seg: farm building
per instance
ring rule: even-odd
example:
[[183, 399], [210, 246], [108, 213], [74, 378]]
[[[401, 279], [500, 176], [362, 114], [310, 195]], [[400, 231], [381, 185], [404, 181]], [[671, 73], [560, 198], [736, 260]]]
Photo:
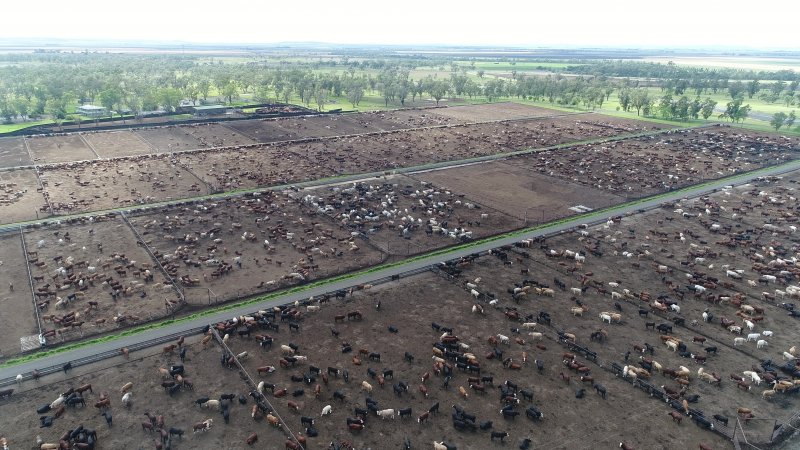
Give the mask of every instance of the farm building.
[[109, 113], [105, 107], [93, 105], [81, 105], [77, 107], [77, 112], [85, 116], [90, 117], [102, 117], [107, 115]]
[[228, 108], [223, 105], [211, 105], [207, 106], [198, 106], [193, 108], [195, 116], [204, 116], [224, 114]]

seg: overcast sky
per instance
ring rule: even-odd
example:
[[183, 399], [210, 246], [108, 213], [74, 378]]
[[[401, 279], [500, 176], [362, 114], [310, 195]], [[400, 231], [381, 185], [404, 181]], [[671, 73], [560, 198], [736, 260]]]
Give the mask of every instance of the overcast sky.
[[645, 0], [524, 0], [520, 1], [464, 0], [404, 0], [388, 2], [377, 0], [192, 0], [136, 0], [128, 1], [98, 0], [11, 0], [3, 4], [0, 38], [49, 38], [112, 39], [222, 43], [272, 43], [290, 41], [317, 41], [350, 44], [430, 44], [536, 46], [708, 47], [800, 49], [797, 30], [800, 17], [800, 0], [772, 0], [766, 3], [712, 0], [674, 0], [657, 2]]

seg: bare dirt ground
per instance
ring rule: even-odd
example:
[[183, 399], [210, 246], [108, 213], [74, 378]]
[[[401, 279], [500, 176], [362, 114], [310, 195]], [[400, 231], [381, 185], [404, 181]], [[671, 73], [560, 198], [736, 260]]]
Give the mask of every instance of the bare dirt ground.
[[599, 189], [622, 193], [626, 192], [643, 196], [737, 173], [783, 162], [796, 157], [798, 145], [797, 138], [785, 138], [724, 127], [716, 127], [685, 131], [677, 131], [666, 134], [599, 144], [589, 144], [509, 158], [509, 164], [530, 168], [547, 175], [560, 177]]
[[624, 202], [624, 198], [582, 185], [546, 176], [503, 162], [491, 162], [482, 164], [463, 166], [445, 170], [435, 170], [412, 174], [413, 179], [425, 181], [464, 194], [469, 198], [484, 205], [489, 205], [498, 210], [531, 223], [550, 221], [574, 214], [578, 211], [568, 209], [581, 205], [591, 209], [597, 209]]
[[304, 213], [298, 204], [285, 193], [266, 191], [257, 195], [193, 204], [189, 210], [182, 207], [162, 209], [158, 213], [137, 215], [130, 220], [174, 279], [187, 288], [186, 294], [190, 303], [197, 304], [220, 301], [247, 296], [333, 275], [379, 263], [384, 257], [362, 240], [353, 238], [329, 219]]
[[0, 236], [0, 259], [3, 263], [0, 267], [0, 327], [4, 330], [0, 337], [0, 352], [5, 358], [21, 353], [20, 337], [39, 334], [33, 308], [32, 296], [25, 264], [21, 238], [17, 231]]
[[[295, 432], [302, 432], [299, 415], [313, 417], [319, 437], [309, 439], [313, 448], [334, 440], [349, 440], [358, 448], [395, 448], [408, 436], [416, 448], [442, 439], [466, 449], [503, 448], [483, 431], [458, 432], [450, 424], [450, 405], [458, 404], [481, 421], [492, 420], [494, 430], [508, 431], [506, 448], [529, 436], [536, 448], [616, 448], [621, 441], [647, 449], [695, 448], [702, 442], [714, 448], [730, 448], [728, 440], [694, 425], [688, 416], [678, 425], [668, 415], [672, 408], [605, 369], [613, 362], [638, 366], [644, 356], [669, 369], [686, 366], [691, 373], [683, 397], [700, 396], [690, 407], [710, 416], [720, 413], [735, 421], [737, 407], [751, 408], [756, 418], [744, 426], [750, 442], [766, 442], [773, 428], [771, 418], [783, 420], [797, 410], [796, 395], [777, 393], [769, 400], [761, 393], [771, 385], [749, 381], [750, 391], [738, 389], [728, 376], [757, 368], [764, 380], [770, 375], [757, 366], [762, 359], [784, 364], [782, 352], [798, 340], [797, 320], [760, 292], [788, 291], [787, 285], [755, 281], [770, 273], [797, 286], [793, 257], [797, 257], [798, 235], [791, 228], [797, 203], [792, 201], [800, 175], [794, 174], [720, 192], [705, 198], [563, 234], [508, 252], [505, 260], [490, 254], [459, 265], [462, 274], [451, 281], [430, 272], [320, 303], [318, 313], [304, 308], [299, 331], [289, 331], [286, 322], [267, 332], [275, 339], [272, 348], [261, 348], [255, 338], [232, 336], [228, 343], [234, 352], [248, 351], [243, 364], [253, 378], [288, 390], [287, 397], [275, 398], [268, 388], [266, 396]], [[160, 388], [156, 369], [172, 360], [161, 355], [73, 380], [73, 385], [94, 381], [112, 391], [126, 381], [134, 381], [134, 405], [129, 416], [112, 396], [115, 421], [136, 427], [143, 411], [166, 414], [168, 426], [181, 426], [212, 417], [215, 425], [204, 438], [215, 442], [192, 443], [193, 448], [210, 448], [224, 441], [229, 448], [245, 448], [239, 443], [250, 431], [258, 431], [260, 442], [283, 442], [282, 434], [260, 422], [254, 424], [240, 405], [232, 405], [231, 425], [220, 425], [219, 414], [194, 407], [190, 401], [201, 396], [217, 397], [220, 390], [238, 394], [250, 389], [243, 384], [226, 384], [237, 378], [236, 373], [215, 364], [220, 352], [192, 345], [186, 369], [196, 385], [195, 393], [181, 392], [171, 399]], [[479, 360], [482, 376], [492, 376], [495, 387], [508, 379], [534, 394], [532, 401], [521, 397], [516, 420], [502, 418], [494, 386], [483, 395], [469, 388], [468, 374], [454, 367], [448, 390], [432, 369], [429, 350], [442, 332], [430, 329], [433, 322], [454, 328], [454, 333]], [[70, 383], [22, 393], [0, 403], [1, 421], [15, 431], [38, 427], [34, 407], [50, 401]], [[708, 298], [733, 297], [739, 292], [744, 302], [763, 309], [754, 331], [772, 330], [768, 345], [758, 350], [753, 342], [733, 346], [734, 335], [718, 324], [722, 316], [744, 325], [731, 299], [710, 303]], [[607, 387], [607, 399], [603, 399], [562, 363], [567, 347], [556, 342], [558, 330], [574, 334], [576, 343], [597, 352], [597, 364], [578, 356], [577, 360], [591, 369], [587, 376]], [[364, 431], [349, 432], [345, 421], [357, 406], [363, 408], [367, 387], [380, 408], [412, 408], [411, 418], [381, 419], [369, 413]], [[707, 356], [706, 364], [661, 345], [660, 333], [644, 326], [648, 321], [673, 325], [669, 334], [686, 345], [689, 355]], [[492, 348], [487, 339], [500, 333], [512, 338], [496, 348], [522, 365], [520, 371], [506, 369], [497, 358], [485, 358]], [[503, 313], [515, 307], [522, 317], [548, 312], [552, 323], [534, 325], [538, 338]], [[118, 446], [146, 445], [151, 435], [138, 429], [134, 432], [100, 436]], [[291, 381], [291, 377], [309, 373], [310, 366], [347, 370], [348, 377], [329, 375], [326, 383], [319, 375], [311, 384]], [[292, 343], [307, 360], [294, 367], [280, 368], [281, 346]], [[655, 369], [644, 378], [651, 386], [680, 390], [681, 384]], [[105, 433], [101, 418], [78, 407], [66, 415]], [[508, 290], [536, 283], [551, 285], [553, 295], [538, 295], [532, 287], [515, 302]], [[695, 297], [685, 285], [710, 282], [709, 275], [720, 279], [706, 293]], [[676, 302], [681, 312], [661, 313], [654, 306], [659, 296]], [[414, 419], [437, 401], [443, 411], [421, 424]], [[366, 369], [394, 371], [383, 387]], [[697, 370], [722, 376], [719, 387], [700, 380]], [[605, 323], [597, 315], [602, 311], [620, 312], [621, 322]], [[523, 416], [530, 404], [545, 414], [538, 423]], [[363, 320], [339, 320], [334, 317], [358, 310]], [[724, 267], [743, 270], [742, 280], [725, 276]], [[591, 332], [604, 329], [608, 337], [600, 342], [590, 339]], [[35, 431], [11, 435], [17, 442], [30, 440]], [[256, 368], [271, 364], [277, 371], [258, 375]], [[715, 316], [711, 323], [704, 323], [700, 313], [706, 309]], [[653, 353], [641, 354], [633, 346], [653, 345]], [[396, 395], [392, 386], [402, 381], [410, 388]], [[359, 350], [380, 353], [380, 361], [372, 361]], [[568, 255], [567, 250], [583, 252], [583, 263]], [[325, 404], [333, 406], [331, 416], [318, 416]], [[340, 353], [342, 343], [350, 343], [353, 353]], [[671, 323], [674, 317], [685, 318], [685, 327]], [[467, 282], [485, 297], [476, 300]], [[485, 302], [493, 295], [499, 300], [495, 308]], [[711, 419], [724, 434], [732, 429]], [[484, 314], [471, 312], [474, 303], [483, 307]], [[344, 401], [332, 399], [335, 390], [345, 395]], [[299, 411], [289, 410], [288, 400], [298, 403]], [[581, 387], [587, 389], [584, 399], [574, 395]], [[705, 272], [705, 281], [689, 280], [687, 273], [699, 278]], [[428, 388], [427, 399], [418, 390], [422, 383]], [[53, 437], [64, 430], [57, 419]], [[415, 356], [413, 363], [403, 358], [406, 351]], [[579, 300], [586, 310], [575, 316]], [[556, 278], [565, 284], [563, 290], [554, 285]], [[717, 346], [715, 355], [702, 348]], [[458, 387], [464, 387], [468, 397], [460, 396]], [[705, 337], [704, 343], [692, 342], [694, 337]], [[566, 384], [558, 374], [571, 375]], [[320, 384], [319, 399], [312, 391]], [[541, 373], [533, 360], [542, 361]], [[432, 374], [424, 383], [422, 373]]]
[[[0, 428], [3, 436], [9, 439], [10, 448], [33, 448], [37, 434], [46, 442], [57, 442], [63, 433], [80, 425], [97, 431], [97, 449], [155, 449], [154, 441], [159, 440], [158, 433], [143, 430], [140, 423], [149, 421], [144, 412], [164, 416], [166, 428], [174, 427], [184, 430], [183, 438], [173, 436], [172, 449], [250, 448], [243, 442], [251, 432], [258, 431], [260, 448], [277, 448], [277, 442], [283, 442], [278, 431], [270, 428], [263, 421], [255, 422], [250, 416], [251, 398], [247, 397], [248, 403], [242, 406], [234, 399], [230, 412], [230, 424], [226, 425], [219, 411], [199, 408], [193, 401], [202, 396], [217, 399], [223, 394], [247, 395], [248, 391], [237, 372], [220, 366], [221, 347], [212, 342], [205, 346], [200, 345], [199, 338], [186, 339], [187, 354], [184, 364], [186, 376], [192, 380], [195, 390], [184, 389], [170, 396], [161, 386], [163, 380], [158, 369], [181, 363], [177, 354], [162, 355], [159, 347], [131, 354], [129, 361], [119, 357], [100, 364], [48, 376], [38, 381], [29, 381], [16, 388], [12, 398], [0, 401]], [[53, 421], [52, 427], [41, 428], [36, 408], [52, 402], [70, 387], [76, 387], [91, 383], [93, 392], [84, 392], [87, 406], [67, 407], [63, 416]], [[109, 395], [112, 404], [105, 410], [111, 413], [113, 420], [112, 427], [108, 426], [99, 409], [93, 406], [103, 392]], [[121, 386], [133, 381], [131, 406], [127, 409], [121, 402]], [[209, 418], [213, 420], [211, 431], [193, 433], [191, 425]], [[53, 417], [54, 411], [42, 415]]]
[[42, 167], [41, 172], [41, 179], [47, 195], [56, 213], [70, 213], [101, 210], [202, 195], [208, 193], [205, 185], [197, 178], [173, 162], [167, 156], [150, 156]]
[[229, 146], [244, 145], [256, 143], [256, 141], [237, 132], [224, 124], [216, 123], [210, 123], [208, 124], [200, 124], [180, 127], [182, 130], [186, 131], [198, 141], [199, 148], [205, 148]]
[[253, 148], [191, 152], [178, 155], [178, 160], [189, 168], [211, 186], [213, 190], [226, 191], [284, 184], [309, 179], [316, 179], [335, 174], [332, 170], [321, 166], [288, 150], [282, 145]]
[[560, 111], [515, 103], [510, 102], [481, 105], [450, 106], [445, 108], [438, 108], [431, 111], [435, 114], [456, 119], [468, 123], [487, 121], [515, 119], [549, 116], [553, 115], [564, 114]]
[[93, 160], [97, 157], [78, 134], [55, 136], [35, 136], [24, 138], [24, 139], [36, 164], [45, 164], [76, 161]]
[[12, 223], [48, 217], [50, 214], [43, 195], [39, 190], [37, 177], [34, 169], [17, 169], [19, 170], [0, 171], [0, 223]]
[[[169, 313], [165, 305], [165, 299], [177, 301], [177, 294], [143, 248], [137, 242], [135, 235], [117, 215], [113, 218], [97, 217], [91, 222], [54, 225], [25, 231], [25, 238], [30, 260], [30, 266], [44, 327], [49, 330], [63, 330], [48, 339], [52, 342], [77, 339], [115, 329], [128, 324], [160, 318]], [[60, 319], [72, 312], [78, 315], [74, 322], [84, 322], [82, 326], [70, 326]], [[97, 302], [94, 306], [88, 302]]]
[[390, 176], [371, 182], [345, 183], [331, 187], [301, 190], [292, 195], [303, 201], [309, 213], [325, 214], [348, 230], [365, 234], [370, 241], [383, 251], [392, 255], [409, 255], [455, 244], [466, 240], [479, 238], [522, 227], [522, 221], [464, 196], [459, 190], [451, 191], [433, 184], [420, 182], [405, 176]]
[[139, 129], [132, 131], [159, 152], [167, 153], [171, 152], [197, 149], [202, 147], [200, 141], [189, 131], [188, 127], [180, 126], [169, 126], [147, 129]]
[[29, 165], [33, 163], [26, 149], [22, 138], [0, 138], [0, 168], [24, 166]]
[[157, 150], [150, 146], [131, 131], [112, 131], [108, 132], [86, 133], [82, 134], [86, 141], [90, 143], [96, 152], [103, 158], [111, 158], [127, 156], [133, 156], [145, 154], [155, 153]]

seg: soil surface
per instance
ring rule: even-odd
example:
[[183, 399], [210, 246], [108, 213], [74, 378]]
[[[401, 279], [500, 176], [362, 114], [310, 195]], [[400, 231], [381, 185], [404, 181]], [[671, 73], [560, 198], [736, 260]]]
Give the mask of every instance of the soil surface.
[[21, 138], [0, 138], [0, 167], [5, 168], [31, 165], [33, 163], [27, 151]]
[[97, 156], [79, 134], [48, 137], [35, 136], [24, 138], [25, 145], [28, 147], [33, 158], [34, 163], [39, 164], [45, 164], [76, 161], [91, 160], [96, 159]]
[[484, 205], [489, 205], [505, 213], [523, 220], [528, 224], [545, 222], [575, 214], [577, 206], [585, 206], [582, 210], [597, 209], [624, 202], [626, 198], [585, 186], [530, 171], [503, 161], [464, 166], [445, 170], [436, 170], [412, 174], [413, 178], [435, 184], [462, 193]]
[[0, 223], [12, 223], [48, 217], [50, 213], [41, 189], [39, 189], [39, 183], [35, 169], [18, 169], [6, 171], [0, 171]]

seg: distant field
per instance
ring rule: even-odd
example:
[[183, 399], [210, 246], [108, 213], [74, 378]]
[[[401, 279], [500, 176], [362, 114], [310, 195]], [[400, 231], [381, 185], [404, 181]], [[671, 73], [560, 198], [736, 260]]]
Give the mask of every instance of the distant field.
[[644, 58], [643, 61], [648, 61], [660, 63], [666, 63], [671, 61], [679, 65], [684, 65], [708, 67], [726, 67], [739, 69], [760, 70], [771, 71], [788, 69], [786, 70], [800, 71], [800, 59], [782, 58], [762, 58], [740, 57], [685, 57], [654, 57]]

